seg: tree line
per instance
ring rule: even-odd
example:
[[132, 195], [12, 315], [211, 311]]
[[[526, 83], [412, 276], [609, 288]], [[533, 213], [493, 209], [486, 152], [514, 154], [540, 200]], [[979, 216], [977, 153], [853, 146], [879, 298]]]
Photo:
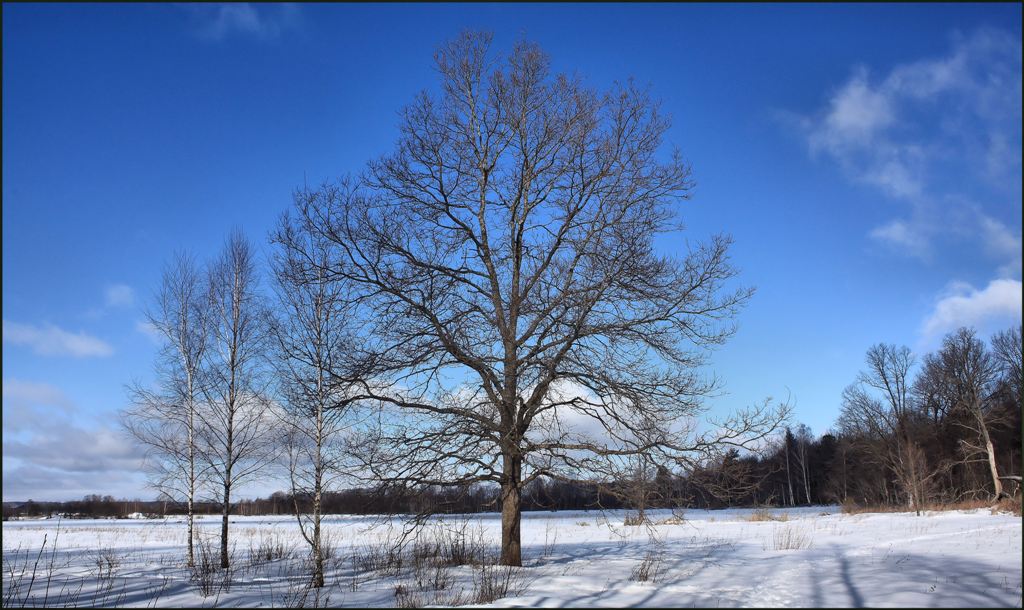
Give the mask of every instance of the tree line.
[[[647, 476], [602, 483], [538, 479], [523, 488], [523, 511], [672, 508], [720, 508], [732, 506], [792, 506], [853, 503], [861, 506], [951, 504], [964, 500], [1016, 495], [1020, 488], [1021, 455], [1021, 327], [996, 333], [985, 346], [971, 329], [962, 328], [946, 336], [940, 349], [925, 356], [915, 376], [908, 375], [913, 358], [907, 349], [877, 344], [867, 352], [867, 368], [843, 394], [843, 412], [834, 429], [818, 437], [803, 423], [789, 428], [756, 452], [727, 451], [720, 460], [682, 474], [661, 466]], [[324, 491], [320, 503], [325, 514], [472, 513], [498, 510], [500, 493], [494, 486], [477, 485], [466, 488], [427, 487], [412, 493], [405, 487], [356, 488]], [[94, 494], [77, 501], [5, 503], [3, 518], [63, 515], [74, 518], [123, 518], [138, 512], [150, 516], [188, 515], [188, 506], [169, 495], [154, 501], [119, 499]], [[909, 455], [919, 461], [905, 464], [888, 452], [898, 449], [898, 439], [885, 437], [899, 432], [898, 419], [888, 428], [863, 426], [864, 408], [863, 385], [889, 378], [893, 387], [907, 387], [905, 442], [912, 443]], [[280, 491], [267, 497], [237, 501], [236, 515], [277, 515], [313, 512], [311, 496]], [[194, 514], [214, 515], [223, 510], [220, 503], [200, 500], [193, 505]], [[871, 405], [873, 414], [896, 417], [896, 409], [879, 401]], [[891, 374], [906, 369], [905, 379]], [[981, 397], [977, 411], [973, 397]]]
[[688, 488], [685, 482], [673, 494], [701, 506], [722, 505], [722, 497], [739, 506], [789, 506], [834, 503], [868, 506], [901, 506], [918, 511], [929, 504], [953, 504], [967, 500], [999, 500], [1019, 496], [1022, 465], [1022, 350], [1020, 325], [994, 334], [986, 344], [973, 329], [962, 327], [945, 336], [940, 347], [918, 359], [908, 347], [877, 343], [866, 351], [865, 367], [842, 393], [840, 416], [831, 430], [816, 438], [804, 424], [789, 428], [758, 453], [730, 452], [722, 462], [695, 477], [720, 482], [727, 492], [716, 497], [698, 486]]

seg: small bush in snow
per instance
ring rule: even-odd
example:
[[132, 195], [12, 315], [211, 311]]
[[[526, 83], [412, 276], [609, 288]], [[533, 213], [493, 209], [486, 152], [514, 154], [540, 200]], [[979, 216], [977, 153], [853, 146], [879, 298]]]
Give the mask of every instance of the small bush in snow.
[[646, 555], [642, 561], [633, 568], [630, 576], [630, 580], [638, 582], [656, 582], [661, 569], [663, 552], [659, 551], [651, 550]]
[[492, 564], [482, 564], [474, 575], [474, 587], [471, 604], [486, 604], [505, 597], [518, 595], [524, 591], [526, 587], [521, 568]]
[[250, 540], [249, 547], [249, 561], [250, 565], [255, 566], [271, 561], [289, 558], [292, 554], [290, 549], [286, 546], [280, 535], [276, 534], [272, 536], [262, 536], [258, 544], [254, 547]]
[[215, 594], [219, 594], [220, 590], [228, 583], [228, 573], [224, 573], [222, 578], [217, 577], [221, 571], [219, 554], [217, 550], [213, 548], [213, 543], [210, 539], [197, 538], [195, 564], [191, 569], [191, 578], [202, 596], [209, 597]]
[[807, 549], [812, 546], [812, 539], [808, 534], [794, 527], [777, 528], [773, 532], [770, 548], [772, 550], [792, 550]]
[[623, 523], [624, 526], [637, 526], [646, 524], [648, 521], [646, 515], [639, 513], [630, 513], [625, 516]]

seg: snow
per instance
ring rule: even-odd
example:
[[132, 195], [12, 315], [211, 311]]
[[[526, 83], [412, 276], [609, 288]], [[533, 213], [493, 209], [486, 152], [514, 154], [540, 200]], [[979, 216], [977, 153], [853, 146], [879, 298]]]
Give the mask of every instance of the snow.
[[[788, 606], [991, 607], [1022, 606], [1022, 520], [1018, 517], [985, 510], [844, 515], [836, 506], [770, 510], [773, 520], [752, 520], [753, 509], [686, 510], [681, 521], [669, 511], [649, 511], [653, 526], [623, 526], [624, 511], [525, 512], [522, 527], [524, 568], [514, 571], [512, 591], [490, 604], [499, 607], [575, 606], [714, 606], [775, 607]], [[29, 601], [61, 605], [193, 606], [293, 606], [301, 603], [338, 606], [395, 606], [397, 585], [415, 593], [418, 604], [473, 603], [473, 588], [485, 579], [480, 569], [469, 565], [440, 568], [427, 579], [407, 564], [399, 571], [365, 571], [351, 558], [396, 539], [403, 530], [399, 517], [327, 516], [325, 530], [337, 551], [327, 565], [327, 584], [318, 601], [308, 591], [304, 547], [294, 517], [235, 517], [231, 520], [235, 570], [229, 587], [217, 587], [206, 597], [183, 565], [185, 519], [59, 520], [3, 522], [4, 605], [21, 605], [35, 560], [40, 557]], [[439, 517], [419, 534], [425, 540], [444, 527], [464, 528], [470, 538], [496, 546], [500, 536], [499, 514]], [[216, 553], [220, 518], [209, 516], [198, 520], [200, 534]], [[291, 557], [252, 562], [251, 552], [281, 543]], [[11, 569], [26, 576], [15, 590], [11, 583]]]

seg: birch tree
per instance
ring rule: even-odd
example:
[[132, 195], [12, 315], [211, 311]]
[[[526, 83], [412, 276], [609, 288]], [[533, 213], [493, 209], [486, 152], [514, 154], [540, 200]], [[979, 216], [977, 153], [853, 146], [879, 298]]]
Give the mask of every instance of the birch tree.
[[795, 442], [791, 431], [787, 426], [784, 436], [784, 447], [785, 465], [789, 497], [789, 506], [795, 506], [796, 502], [792, 479], [791, 466], [791, 460], [792, 446]]
[[146, 313], [148, 323], [161, 339], [156, 366], [158, 388], [154, 390], [136, 384], [130, 389], [133, 405], [121, 416], [122, 424], [131, 435], [146, 448], [154, 486], [172, 498], [184, 498], [187, 506], [187, 566], [194, 566], [194, 504], [204, 472], [204, 466], [198, 460], [196, 439], [197, 401], [201, 396], [202, 380], [202, 363], [206, 353], [209, 329], [208, 297], [202, 275], [192, 258], [180, 253], [164, 270], [161, 285], [156, 295], [155, 307]]
[[229, 523], [232, 490], [255, 476], [270, 460], [273, 454], [269, 434], [271, 426], [270, 405], [265, 394], [267, 381], [263, 365], [263, 351], [266, 347], [265, 317], [257, 288], [258, 279], [255, 256], [250, 243], [239, 231], [229, 236], [220, 255], [210, 267], [208, 275], [209, 289], [210, 341], [205, 367], [204, 406], [197, 413], [203, 424], [199, 430], [202, 447], [201, 453], [222, 507], [220, 562], [222, 568], [229, 568]]
[[[271, 354], [284, 413], [283, 434], [294, 511], [302, 536], [310, 547], [312, 570], [312, 587], [324, 586], [324, 544], [322, 526], [322, 498], [344, 474], [344, 433], [347, 427], [348, 384], [340, 383], [354, 340], [348, 327], [341, 283], [329, 281], [326, 271], [331, 244], [311, 233], [307, 227], [284, 216], [272, 240], [279, 246], [273, 265], [277, 298], [276, 313], [270, 318]], [[310, 501], [311, 514], [305, 514], [299, 501]], [[312, 263], [306, 260], [307, 255], [313, 257]]]
[[797, 464], [800, 469], [800, 473], [807, 504], [811, 505], [810, 476], [810, 458], [808, 450], [809, 446], [813, 443], [813, 437], [809, 428], [803, 424], [799, 424], [796, 429], [796, 433], [793, 439], [795, 442], [795, 455]]

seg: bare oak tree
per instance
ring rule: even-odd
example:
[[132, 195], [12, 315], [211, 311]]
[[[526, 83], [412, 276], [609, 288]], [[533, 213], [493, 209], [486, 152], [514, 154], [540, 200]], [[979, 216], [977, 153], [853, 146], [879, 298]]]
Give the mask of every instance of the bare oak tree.
[[341, 252], [326, 271], [351, 287], [372, 339], [362, 356], [368, 380], [361, 384], [360, 398], [381, 403], [380, 426], [359, 446], [364, 472], [399, 485], [468, 485], [489, 482], [499, 485], [502, 511], [502, 564], [521, 565], [521, 493], [535, 478], [597, 479], [626, 470], [629, 457], [646, 454], [656, 463], [693, 462], [730, 446], [744, 447], [775, 427], [780, 414], [775, 409], [752, 409], [701, 432], [696, 419], [717, 382], [699, 374], [709, 348], [722, 343], [734, 331], [729, 321], [752, 293], [724, 288], [736, 273], [728, 259], [729, 237], [719, 236], [687, 248], [677, 236], [663, 243], [683, 255], [660, 255], [653, 244], [659, 236], [677, 235], [679, 204], [690, 197], [691, 171], [678, 152], [660, 154], [669, 123], [646, 92], [629, 83], [599, 94], [574, 77], [550, 74], [548, 58], [536, 45], [520, 42], [504, 62], [491, 57], [489, 35], [465, 33], [435, 53], [442, 86], [436, 96], [424, 92], [403, 112], [396, 152], [371, 163], [365, 175], [305, 193], [296, 212]]
[[197, 412], [203, 424], [199, 430], [202, 446], [202, 455], [222, 506], [220, 561], [222, 569], [229, 567], [228, 534], [232, 489], [256, 475], [268, 462], [272, 454], [269, 432], [272, 423], [268, 401], [265, 395], [266, 382], [261, 360], [266, 344], [265, 318], [257, 290], [257, 274], [255, 256], [248, 240], [237, 231], [229, 236], [219, 257], [209, 268], [210, 342], [205, 370], [204, 405]]
[[208, 301], [205, 283], [193, 260], [185, 254], [179, 254], [164, 271], [161, 285], [156, 296], [156, 307], [146, 313], [148, 322], [162, 340], [156, 366], [159, 387], [155, 391], [136, 384], [131, 388], [132, 406], [122, 414], [122, 424], [136, 440], [146, 447], [155, 487], [171, 498], [184, 498], [187, 505], [187, 565], [194, 566], [194, 503], [204, 470], [197, 458], [196, 427], [197, 400], [201, 395], [202, 367], [208, 341]]

